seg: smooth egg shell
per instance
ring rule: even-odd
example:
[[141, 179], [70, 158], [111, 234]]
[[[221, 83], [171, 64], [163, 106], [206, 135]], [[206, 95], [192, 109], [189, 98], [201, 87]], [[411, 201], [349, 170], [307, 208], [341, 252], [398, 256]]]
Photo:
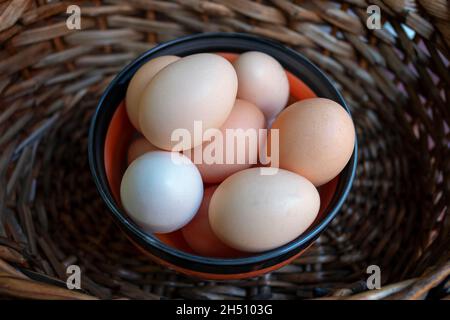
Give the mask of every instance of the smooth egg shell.
[[133, 126], [139, 131], [140, 131], [138, 116], [138, 108], [141, 97], [143, 92], [145, 88], [153, 77], [161, 70], [168, 65], [180, 59], [178, 56], [163, 56], [155, 58], [146, 63], [138, 69], [130, 81], [127, 89], [126, 96], [126, 108], [129, 119]]
[[[236, 73], [232, 65], [225, 59], [215, 54], [201, 53], [185, 57], [167, 66], [156, 75], [145, 89], [140, 102], [139, 113], [140, 128], [143, 134], [153, 145], [166, 150], [179, 151], [189, 149], [203, 143], [202, 134], [194, 136], [194, 121], [201, 121], [203, 131], [210, 128], [220, 128], [229, 116], [235, 101], [238, 86]], [[192, 143], [182, 145], [177, 141], [171, 141], [173, 131], [180, 128], [188, 130], [192, 139]]]
[[179, 229], [188, 223], [195, 214], [200, 206], [203, 195], [203, 184], [197, 168], [188, 158], [176, 152], [158, 151], [151, 151], [134, 160], [123, 175], [120, 188], [120, 194], [122, 205], [131, 218], [147, 232], [166, 233]]
[[234, 174], [221, 183], [213, 195], [209, 208], [209, 217], [212, 230], [223, 242], [235, 249], [250, 252], [261, 252], [279, 247], [293, 240], [303, 233], [314, 222], [320, 207], [320, 198], [317, 190], [308, 180], [294, 173], [281, 169], [274, 175], [262, 175], [259, 168], [249, 168]]
[[[254, 130], [255, 137], [258, 137], [259, 130], [265, 128], [265, 119], [263, 113], [252, 103], [239, 99], [237, 99], [229, 117], [220, 129], [223, 136], [222, 160], [224, 164], [213, 163], [208, 165], [203, 159], [202, 163], [196, 164], [200, 172], [205, 183], [219, 183], [232, 174], [241, 170], [248, 168], [257, 162], [258, 156], [258, 138], [255, 143], [255, 147], [251, 146], [249, 139], [245, 139], [245, 163], [238, 163], [237, 156], [239, 145], [236, 138], [234, 152], [234, 164], [226, 164], [227, 147], [226, 129], [233, 129]], [[195, 149], [201, 149], [203, 153], [205, 146], [210, 143], [205, 143]], [[195, 160], [196, 150], [192, 150], [190, 158]]]
[[351, 118], [344, 108], [332, 100], [321, 98], [314, 98], [297, 102], [284, 109], [272, 125], [272, 129], [279, 129], [279, 167], [300, 174], [309, 180], [316, 186], [323, 185], [338, 175], [348, 162], [354, 150], [355, 138], [355, 129]]
[[210, 226], [208, 215], [208, 210], [211, 198], [218, 186], [212, 186], [205, 189], [202, 203], [198, 211], [194, 217], [186, 226], [181, 229], [184, 239], [195, 252], [201, 255], [211, 257], [232, 257], [239, 256], [240, 253], [221, 242], [213, 232]]
[[253, 51], [242, 53], [233, 64], [237, 74], [239, 84], [237, 97], [253, 103], [260, 108], [268, 120], [275, 116], [285, 107], [289, 97], [289, 82], [285, 71], [278, 61], [269, 55], [261, 52]]

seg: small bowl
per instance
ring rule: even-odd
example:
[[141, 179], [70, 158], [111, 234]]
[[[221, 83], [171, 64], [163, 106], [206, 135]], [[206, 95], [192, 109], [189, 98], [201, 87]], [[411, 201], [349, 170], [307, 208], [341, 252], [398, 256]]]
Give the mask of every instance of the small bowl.
[[350, 160], [339, 176], [319, 189], [321, 197], [321, 208], [317, 218], [310, 228], [294, 240], [278, 248], [258, 254], [234, 258], [213, 258], [196, 255], [187, 245], [179, 231], [163, 235], [146, 234], [125, 212], [120, 203], [119, 188], [122, 175], [126, 168], [126, 151], [133, 134], [133, 129], [127, 117], [123, 102], [125, 98], [128, 83], [139, 67], [153, 58], [164, 55], [184, 56], [204, 52], [220, 53], [226, 58], [233, 61], [238, 53], [249, 51], [259, 51], [267, 53], [279, 61], [287, 73], [291, 89], [291, 99], [299, 100], [318, 96], [334, 100], [350, 113], [341, 95], [326, 76], [311, 62], [295, 51], [276, 42], [245, 34], [233, 33], [205, 33], [185, 37], [164, 43], [146, 52], [124, 68], [112, 81], [101, 98], [92, 120], [89, 135], [88, 152], [90, 168], [98, 191], [110, 210], [115, 221], [132, 242], [155, 261], [185, 274], [205, 279], [239, 279], [257, 276], [277, 269], [288, 263], [302, 254], [325, 229], [339, 211], [350, 190], [355, 175], [357, 160], [357, 141]]

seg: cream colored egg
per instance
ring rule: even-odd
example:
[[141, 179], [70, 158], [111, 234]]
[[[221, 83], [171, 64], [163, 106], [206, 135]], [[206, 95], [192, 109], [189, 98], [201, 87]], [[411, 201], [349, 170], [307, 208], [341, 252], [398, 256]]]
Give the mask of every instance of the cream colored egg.
[[[163, 149], [175, 151], [186, 150], [201, 144], [203, 140], [202, 133], [194, 135], [194, 127], [196, 120], [202, 131], [211, 128], [220, 128], [229, 116], [235, 101], [238, 86], [236, 73], [232, 65], [226, 59], [214, 54], [202, 53], [185, 57], [169, 65], [156, 75], [145, 89], [140, 103], [139, 112], [140, 127], [143, 134], [153, 145]], [[180, 133], [182, 128], [189, 133], [192, 143], [183, 143], [186, 139], [173, 137], [172, 134]]]
[[355, 129], [351, 118], [344, 108], [332, 100], [321, 98], [314, 98], [297, 102], [289, 106], [280, 114], [272, 125], [272, 129], [279, 129], [279, 167], [300, 174], [309, 180], [316, 186], [323, 185], [338, 175], [348, 162], [354, 150], [355, 138]]
[[220, 184], [212, 197], [209, 208], [210, 225], [216, 235], [226, 244], [235, 249], [250, 252], [261, 252], [279, 247], [293, 240], [303, 233], [314, 221], [318, 213], [320, 205], [320, 198], [317, 190], [308, 180], [294, 173], [281, 169], [274, 175], [262, 175], [259, 168], [251, 168], [235, 173]]
[[155, 58], [146, 63], [138, 69], [130, 81], [127, 89], [126, 98], [126, 108], [128, 116], [130, 121], [137, 130], [140, 131], [139, 123], [138, 118], [138, 108], [140, 99], [142, 95], [144, 89], [148, 84], [153, 77], [162, 69], [168, 65], [180, 59], [180, 58], [176, 56], [172, 56], [168, 55]]
[[241, 54], [233, 64], [237, 74], [239, 85], [237, 97], [253, 103], [261, 109], [267, 119], [271, 119], [281, 111], [286, 106], [289, 96], [289, 83], [285, 71], [278, 61], [269, 55], [261, 52], [252, 51]]

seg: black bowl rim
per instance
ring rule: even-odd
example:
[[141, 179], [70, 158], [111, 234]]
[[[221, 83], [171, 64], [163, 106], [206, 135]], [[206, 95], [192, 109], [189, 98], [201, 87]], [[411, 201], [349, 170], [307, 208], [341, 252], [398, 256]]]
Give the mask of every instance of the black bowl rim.
[[[115, 219], [126, 232], [138, 238], [141, 245], [147, 245], [152, 246], [175, 257], [196, 264], [204, 264], [215, 267], [238, 266], [249, 265], [253, 266], [263, 263], [268, 260], [283, 256], [294, 250], [298, 251], [307, 247], [326, 227], [335, 217], [341, 208], [351, 189], [356, 172], [358, 143], [355, 133], [355, 148], [347, 166], [351, 166], [350, 176], [347, 174], [344, 188], [334, 207], [313, 227], [289, 243], [275, 249], [246, 257], [232, 258], [218, 258], [206, 257], [188, 253], [169, 246], [162, 242], [151, 234], [146, 234], [119, 208], [115, 205], [115, 201], [111, 194], [107, 180], [102, 182], [101, 173], [96, 163], [95, 140], [96, 129], [99, 115], [106, 106], [104, 102], [106, 98], [125, 75], [152, 57], [156, 57], [156, 53], [164, 48], [190, 42], [197, 39], [233, 39], [237, 38], [259, 43], [265, 46], [270, 46], [284, 51], [304, 63], [333, 91], [342, 107], [351, 115], [350, 111], [342, 96], [325, 74], [307, 58], [292, 49], [272, 40], [247, 34], [214, 32], [215, 33], [202, 33], [178, 38], [161, 44], [145, 52], [122, 69], [111, 82], [105, 90], [92, 117], [88, 140], [88, 156], [90, 169], [98, 191], [112, 213]], [[100, 156], [103, 164], [103, 151]], [[222, 269], [219, 273], [223, 273]]]

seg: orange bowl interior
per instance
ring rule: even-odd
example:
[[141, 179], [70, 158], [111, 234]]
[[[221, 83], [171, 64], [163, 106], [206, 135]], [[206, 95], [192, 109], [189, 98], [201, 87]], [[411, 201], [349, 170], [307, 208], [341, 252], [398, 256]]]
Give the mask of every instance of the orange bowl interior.
[[[104, 161], [105, 169], [110, 189], [116, 202], [120, 205], [120, 183], [127, 166], [127, 153], [128, 147], [136, 131], [129, 120], [127, 115], [124, 100], [116, 110], [109, 125], [105, 141], [104, 156]], [[290, 98], [289, 103], [300, 100], [317, 97], [315, 93], [303, 82], [287, 70], [286, 72], [290, 87]], [[328, 207], [336, 190], [339, 179], [339, 175], [328, 183], [318, 188], [321, 200], [321, 205], [319, 213], [315, 221], [312, 226], [321, 219]], [[180, 230], [174, 232], [165, 234], [154, 234], [158, 239], [169, 246], [185, 252], [195, 254], [185, 241]], [[239, 54], [229, 53], [217, 53], [231, 62], [237, 58]]]

